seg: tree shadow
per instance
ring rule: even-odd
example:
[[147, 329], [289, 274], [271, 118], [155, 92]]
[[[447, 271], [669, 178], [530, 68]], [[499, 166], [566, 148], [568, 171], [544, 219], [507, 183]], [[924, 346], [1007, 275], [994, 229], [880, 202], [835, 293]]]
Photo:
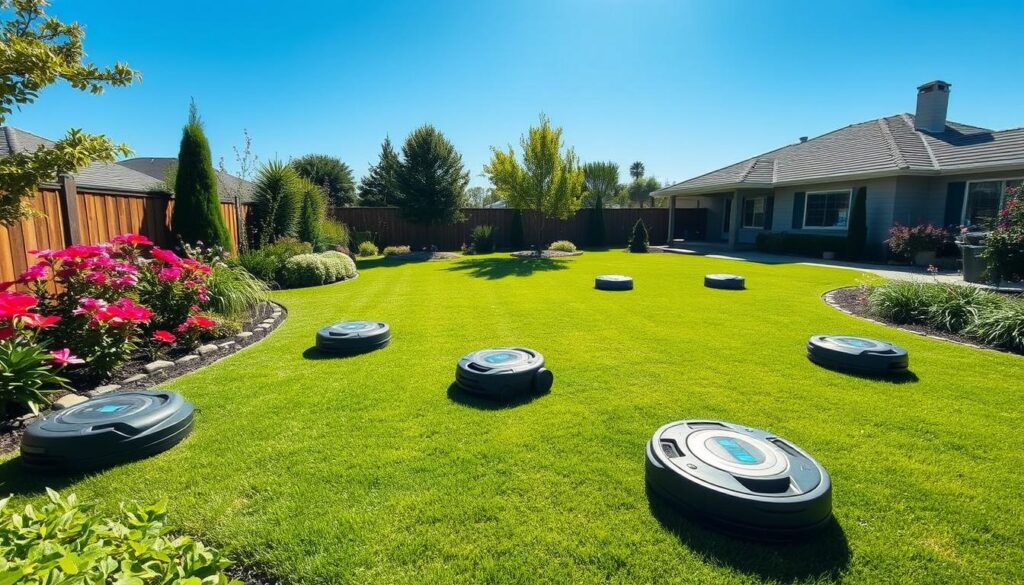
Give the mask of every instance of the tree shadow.
[[43, 494], [47, 487], [60, 491], [86, 477], [88, 472], [61, 473], [57, 472], [52, 473], [29, 470], [22, 465], [20, 455], [0, 463], [0, 494], [6, 495], [10, 494], [27, 496]]
[[548, 393], [539, 394], [534, 392], [522, 393], [510, 398], [489, 397], [468, 392], [454, 382], [448, 387], [447, 396], [451, 401], [480, 410], [504, 410], [527, 404]]
[[565, 260], [538, 258], [502, 258], [486, 258], [463, 260], [444, 269], [450, 271], [464, 272], [473, 277], [493, 280], [512, 276], [517, 277], [526, 277], [538, 272], [564, 270], [570, 267]]
[[844, 531], [834, 518], [819, 532], [806, 539], [787, 542], [769, 542], [746, 540], [711, 530], [682, 515], [667, 501], [647, 486], [647, 494], [650, 511], [662, 526], [676, 537], [683, 545], [716, 564], [754, 576], [761, 580], [784, 582], [832, 580], [840, 578], [848, 566], [852, 556]]

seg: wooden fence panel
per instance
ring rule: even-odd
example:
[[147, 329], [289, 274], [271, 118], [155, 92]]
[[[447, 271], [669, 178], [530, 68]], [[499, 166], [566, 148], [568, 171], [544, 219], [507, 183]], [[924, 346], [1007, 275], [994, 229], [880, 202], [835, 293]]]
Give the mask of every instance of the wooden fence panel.
[[[469, 241], [472, 230], [476, 225], [490, 225], [495, 228], [497, 245], [503, 249], [511, 246], [512, 219], [515, 211], [506, 209], [464, 209], [466, 221], [451, 225], [421, 226], [405, 221], [397, 208], [356, 208], [331, 208], [329, 216], [348, 225], [351, 231], [372, 232], [376, 243], [381, 246], [396, 245], [411, 245], [415, 247], [433, 245], [443, 250], [456, 250]], [[556, 240], [569, 240], [581, 246], [589, 245], [593, 209], [583, 209], [567, 220], [544, 219], [538, 212], [523, 212], [524, 237], [527, 244], [541, 242], [548, 244]], [[638, 219], [643, 219], [649, 231], [652, 245], [665, 243], [669, 210], [648, 208], [604, 209], [604, 221], [608, 246], [625, 246]]]

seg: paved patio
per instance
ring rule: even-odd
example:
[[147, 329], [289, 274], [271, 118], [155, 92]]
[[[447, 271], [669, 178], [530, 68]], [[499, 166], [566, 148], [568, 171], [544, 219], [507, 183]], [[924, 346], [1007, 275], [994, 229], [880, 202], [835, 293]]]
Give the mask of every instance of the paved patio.
[[[890, 279], [931, 282], [935, 281], [971, 285], [989, 289], [996, 288], [989, 285], [964, 282], [959, 271], [941, 271], [935, 275], [930, 274], [922, 267], [836, 260], [813, 259], [804, 257], [766, 253], [754, 250], [731, 250], [723, 244], [696, 242], [681, 243], [677, 241], [671, 246], [656, 246], [665, 252], [686, 255], [700, 255], [714, 258], [770, 264], [798, 264], [864, 271]], [[1010, 283], [1002, 285], [999, 290], [1024, 292], [1024, 283]]]

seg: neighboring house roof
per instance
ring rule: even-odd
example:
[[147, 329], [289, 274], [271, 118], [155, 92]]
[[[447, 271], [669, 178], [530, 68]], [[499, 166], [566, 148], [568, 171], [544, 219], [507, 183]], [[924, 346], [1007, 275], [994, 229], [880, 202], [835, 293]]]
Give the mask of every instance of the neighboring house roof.
[[[118, 162], [117, 164], [152, 177], [161, 181], [165, 179], [170, 168], [178, 163], [176, 157], [137, 157]], [[255, 185], [252, 183], [219, 170], [214, 170], [218, 183], [218, 195], [222, 201], [233, 201], [236, 191], [243, 203], [251, 202]]]
[[484, 208], [493, 209], [503, 209], [507, 208], [507, 203], [503, 200], [499, 200], [486, 205], [485, 204]]
[[882, 176], [902, 174], [948, 174], [967, 171], [997, 170], [1003, 167], [1024, 167], [1024, 128], [996, 131], [948, 121], [944, 132], [932, 133], [915, 129], [913, 114], [899, 114], [848, 126], [800, 143], [789, 145], [656, 191], [651, 196], [658, 197], [744, 188], [771, 188], [777, 186], [829, 181], [845, 178]]

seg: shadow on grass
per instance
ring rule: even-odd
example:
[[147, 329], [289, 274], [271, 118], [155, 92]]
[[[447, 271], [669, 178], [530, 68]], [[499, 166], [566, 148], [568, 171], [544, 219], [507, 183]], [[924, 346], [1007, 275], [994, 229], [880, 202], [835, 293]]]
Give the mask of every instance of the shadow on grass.
[[60, 491], [86, 477], [88, 474], [83, 472], [62, 474], [56, 472], [48, 473], [29, 470], [22, 465], [21, 458], [17, 456], [0, 464], [0, 494], [6, 496], [10, 494], [28, 496], [45, 493], [47, 487]]
[[507, 399], [497, 398], [492, 398], [471, 393], [466, 391], [454, 381], [448, 388], [447, 395], [450, 400], [459, 404], [482, 410], [501, 410], [508, 409], [527, 404], [547, 394], [527, 393], [519, 394], [512, 398]]
[[[898, 385], [918, 382], [919, 378], [913, 371], [907, 370], [893, 374], [879, 373], [881, 374], [874, 374], [866, 372], [860, 372], [832, 367], [828, 365], [816, 364], [825, 369], [839, 374], [870, 381], [888, 383]], [[817, 363], [812, 361], [810, 363]]]
[[784, 582], [830, 580], [840, 578], [849, 564], [852, 554], [842, 527], [833, 518], [825, 528], [807, 539], [790, 542], [765, 542], [740, 539], [708, 529], [683, 516], [668, 502], [648, 487], [647, 494], [650, 509], [653, 516], [686, 547], [703, 556], [711, 562], [765, 580]]
[[346, 360], [344, 359], [359, 357], [366, 354], [384, 348], [376, 348], [368, 350], [350, 353], [334, 353], [321, 351], [317, 347], [313, 346], [303, 351], [302, 356], [304, 359], [317, 361], [320, 360]]
[[569, 268], [565, 260], [537, 258], [523, 258], [510, 257], [506, 258], [486, 258], [463, 260], [444, 269], [449, 271], [464, 272], [473, 277], [491, 279], [499, 279], [511, 276], [520, 277], [530, 276], [536, 272], [563, 270]]

